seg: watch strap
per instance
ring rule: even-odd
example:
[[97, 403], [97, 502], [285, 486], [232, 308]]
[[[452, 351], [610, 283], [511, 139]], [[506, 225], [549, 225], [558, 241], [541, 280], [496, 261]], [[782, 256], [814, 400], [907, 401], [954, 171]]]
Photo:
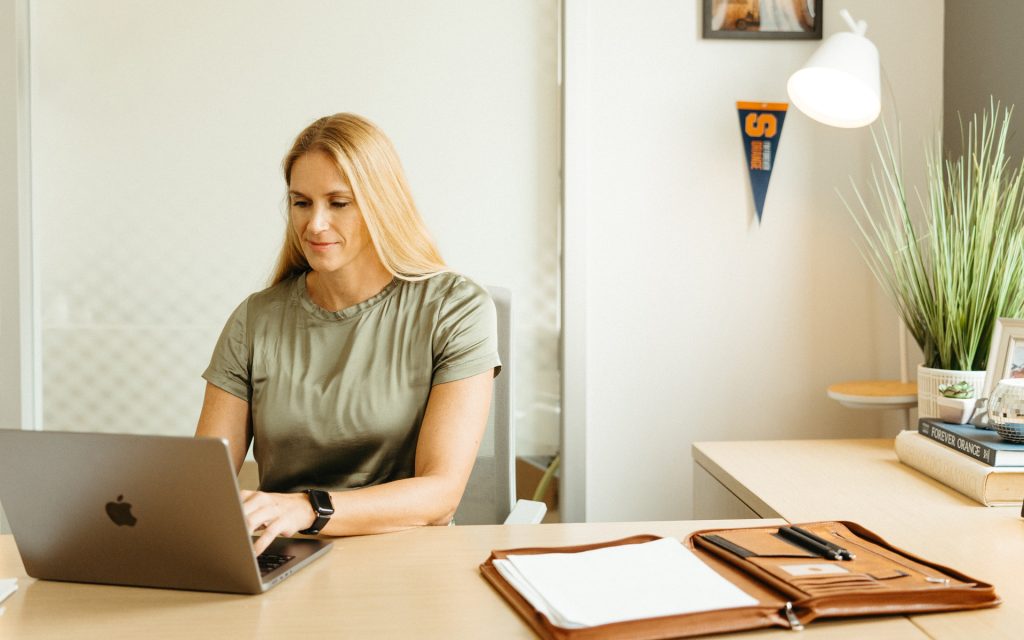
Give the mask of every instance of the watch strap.
[[307, 489], [305, 492], [316, 517], [309, 528], [297, 532], [306, 535], [312, 535], [319, 534], [326, 525], [334, 513], [333, 504], [330, 495], [327, 491], [312, 489]]

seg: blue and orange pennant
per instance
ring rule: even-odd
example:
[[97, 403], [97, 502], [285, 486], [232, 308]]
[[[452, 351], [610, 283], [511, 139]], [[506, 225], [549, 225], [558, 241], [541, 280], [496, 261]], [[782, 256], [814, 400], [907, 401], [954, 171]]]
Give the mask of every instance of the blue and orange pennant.
[[788, 103], [737, 102], [741, 130], [757, 218], [760, 223], [770, 179], [778, 149]]

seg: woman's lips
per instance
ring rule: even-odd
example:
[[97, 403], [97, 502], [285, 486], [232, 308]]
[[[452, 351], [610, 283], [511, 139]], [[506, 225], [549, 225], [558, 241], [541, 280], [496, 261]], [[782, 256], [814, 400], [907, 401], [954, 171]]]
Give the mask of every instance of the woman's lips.
[[319, 242], [307, 241], [307, 242], [313, 251], [322, 252], [326, 251], [333, 247], [339, 243], [333, 242]]

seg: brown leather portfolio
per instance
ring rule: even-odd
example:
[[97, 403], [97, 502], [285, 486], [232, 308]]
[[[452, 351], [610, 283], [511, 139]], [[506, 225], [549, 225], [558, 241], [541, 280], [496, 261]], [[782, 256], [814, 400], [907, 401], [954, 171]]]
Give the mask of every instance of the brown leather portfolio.
[[[758, 601], [756, 606], [714, 610], [571, 629], [556, 626], [543, 614], [538, 612], [499, 574], [492, 561], [516, 554], [573, 553], [606, 547], [642, 543], [660, 538], [650, 534], [602, 543], [567, 547], [530, 548], [495, 551], [480, 567], [482, 574], [543, 639], [657, 639], [686, 637], [771, 627], [800, 628], [816, 619], [951, 611], [996, 606], [1000, 601], [993, 586], [967, 576], [954, 569], [918, 557], [890, 545], [878, 535], [854, 523], [837, 521], [795, 525], [826, 543], [842, 548], [848, 554], [832, 558], [780, 535], [778, 526], [696, 531], [681, 542], [709, 566]], [[825, 568], [835, 565], [843, 570], [814, 572], [813, 567]]]

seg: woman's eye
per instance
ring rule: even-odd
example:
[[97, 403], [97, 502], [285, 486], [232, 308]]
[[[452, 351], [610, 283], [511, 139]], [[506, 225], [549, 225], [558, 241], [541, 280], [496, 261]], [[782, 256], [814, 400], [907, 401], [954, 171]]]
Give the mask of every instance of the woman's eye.
[[304, 208], [308, 206], [310, 204], [306, 201], [297, 200], [292, 202], [292, 206], [298, 208]]
[[333, 201], [335, 202], [331, 202], [332, 209], [333, 208], [341, 209], [347, 207], [350, 203], [346, 201]]

